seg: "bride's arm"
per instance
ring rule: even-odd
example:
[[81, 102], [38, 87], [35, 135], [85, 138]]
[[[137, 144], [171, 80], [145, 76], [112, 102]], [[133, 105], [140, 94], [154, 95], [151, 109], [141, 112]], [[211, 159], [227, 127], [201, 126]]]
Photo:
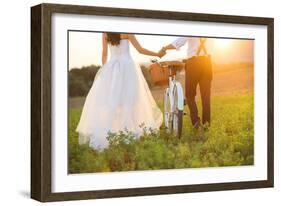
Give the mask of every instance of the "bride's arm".
[[132, 44], [136, 49], [139, 53], [146, 55], [155, 56], [157, 56], [161, 58], [163, 55], [164, 57], [165, 52], [162, 51], [158, 52], [154, 52], [149, 50], [142, 47], [136, 38], [135, 35], [128, 35], [128, 38]]
[[107, 34], [103, 33], [102, 38], [102, 47], [103, 45], [102, 52], [102, 64], [104, 65], [106, 62], [107, 61], [108, 47], [106, 35]]

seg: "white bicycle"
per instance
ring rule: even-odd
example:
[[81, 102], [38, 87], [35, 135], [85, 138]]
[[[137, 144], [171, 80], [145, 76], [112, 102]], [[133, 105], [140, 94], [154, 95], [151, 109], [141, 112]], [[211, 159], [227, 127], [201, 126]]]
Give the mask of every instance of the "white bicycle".
[[180, 69], [184, 68], [185, 64], [181, 62], [175, 61], [166, 61], [164, 62], [155, 62], [158, 64], [163, 68], [169, 70], [169, 73], [168, 88], [165, 89], [164, 94], [164, 124], [167, 131], [173, 134], [179, 138], [181, 137], [182, 133], [183, 118], [184, 112], [183, 113], [184, 107], [184, 95], [182, 86], [180, 82], [176, 80], [176, 74]]

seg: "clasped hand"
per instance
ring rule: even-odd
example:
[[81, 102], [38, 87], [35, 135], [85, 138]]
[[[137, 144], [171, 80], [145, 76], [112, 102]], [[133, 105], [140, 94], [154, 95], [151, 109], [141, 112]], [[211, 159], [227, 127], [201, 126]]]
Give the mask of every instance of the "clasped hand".
[[161, 58], [166, 55], [166, 51], [165, 47], [162, 47], [158, 52], [158, 57]]

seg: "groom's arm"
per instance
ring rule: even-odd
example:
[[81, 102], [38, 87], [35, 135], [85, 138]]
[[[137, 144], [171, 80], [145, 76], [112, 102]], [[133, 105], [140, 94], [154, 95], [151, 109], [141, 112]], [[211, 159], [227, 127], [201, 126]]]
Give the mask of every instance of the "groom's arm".
[[177, 48], [172, 44], [170, 44], [168, 45], [163, 47], [162, 50], [164, 51], [169, 50], [173, 50]]
[[178, 50], [183, 46], [185, 45], [188, 39], [188, 37], [179, 37], [170, 44], [166, 46], [165, 45], [162, 49], [163, 51], [176, 49], [177, 50]]

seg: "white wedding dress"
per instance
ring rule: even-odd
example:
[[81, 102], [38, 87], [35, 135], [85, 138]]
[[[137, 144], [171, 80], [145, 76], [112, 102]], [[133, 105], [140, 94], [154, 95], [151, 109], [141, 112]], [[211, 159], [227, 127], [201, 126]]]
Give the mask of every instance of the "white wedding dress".
[[157, 129], [161, 126], [163, 119], [162, 114], [151, 94], [150, 90], [142, 73], [140, 66], [135, 63], [130, 54], [129, 47], [129, 41], [126, 39], [121, 39], [118, 46], [109, 45], [111, 55], [109, 60], [99, 71], [96, 76], [92, 86], [86, 98], [84, 106], [79, 123], [76, 130], [79, 134], [79, 144], [84, 144], [88, 143], [91, 148], [98, 149], [105, 149], [108, 145], [108, 139], [107, 141], [108, 132], [114, 132], [114, 133], [126, 130], [133, 132], [136, 138], [142, 135], [143, 129], [139, 126], [143, 124], [147, 128]]

